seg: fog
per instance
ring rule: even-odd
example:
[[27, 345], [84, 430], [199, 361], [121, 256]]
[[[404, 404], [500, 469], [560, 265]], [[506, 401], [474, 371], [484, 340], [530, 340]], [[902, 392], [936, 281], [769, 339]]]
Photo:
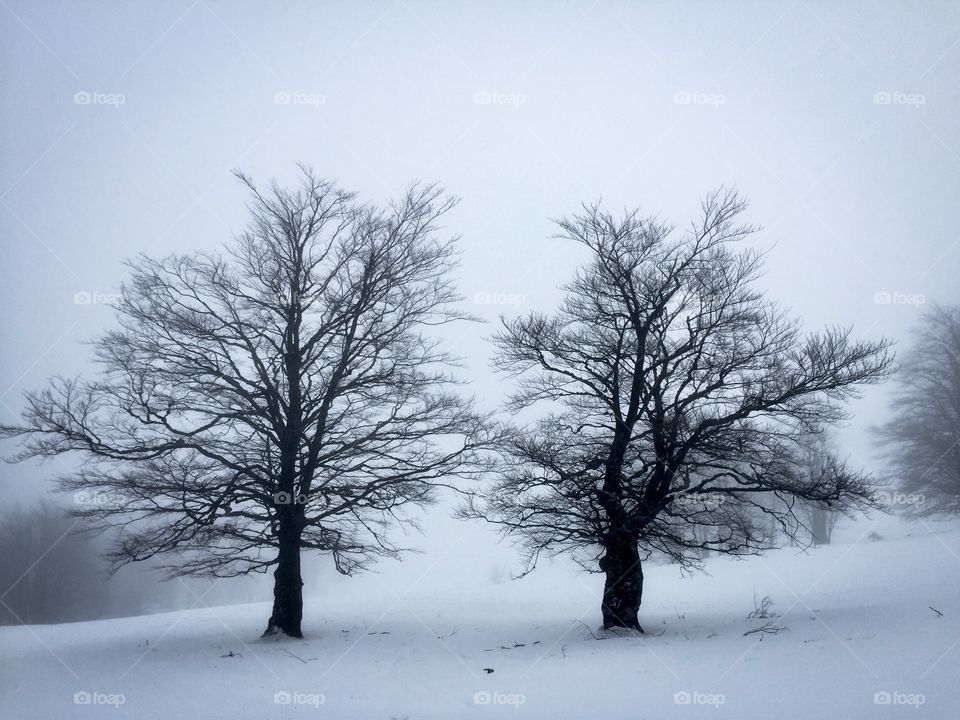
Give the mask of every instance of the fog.
[[[957, 303], [960, 149], [957, 3], [705, 3], [570, 2], [453, 4], [406, 1], [353, 4], [188, 2], [132, 3], [8, 2], [0, 8], [4, 86], [0, 221], [4, 262], [0, 408], [7, 423], [22, 409], [22, 394], [54, 374], [95, 373], [86, 342], [112, 325], [112, 300], [125, 276], [124, 257], [217, 249], [245, 227], [247, 195], [230, 173], [239, 168], [259, 182], [293, 182], [298, 162], [373, 201], [397, 197], [414, 178], [438, 182], [463, 200], [444, 220], [447, 232], [463, 236], [459, 283], [467, 308], [491, 324], [462, 326], [447, 338], [465, 361], [464, 375], [483, 406], [497, 408], [510, 385], [490, 369], [488, 337], [499, 316], [555, 308], [561, 285], [584, 259], [582, 251], [553, 237], [553, 219], [598, 199], [612, 209], [639, 207], [683, 227], [695, 215], [701, 197], [718, 186], [736, 187], [751, 203], [746, 219], [764, 228], [750, 241], [769, 251], [762, 287], [811, 327], [855, 325], [857, 336], [904, 338], [927, 302]], [[408, 543], [424, 552], [401, 569], [388, 562], [379, 571], [407, 582], [439, 563], [448, 584], [475, 573], [498, 578], [520, 569], [516, 554], [485, 526], [452, 520], [447, 496]], [[879, 386], [854, 405], [855, 418], [836, 435], [844, 454], [857, 466], [882, 474], [868, 429], [886, 418], [889, 389]], [[3, 512], [40, 504], [69, 460], [0, 466]], [[307, 591], [348, 585], [318, 556]], [[155, 603], [168, 608], [192, 604], [191, 596], [169, 592]], [[253, 599], [246, 585], [217, 601]], [[116, 615], [156, 609], [126, 604]]]

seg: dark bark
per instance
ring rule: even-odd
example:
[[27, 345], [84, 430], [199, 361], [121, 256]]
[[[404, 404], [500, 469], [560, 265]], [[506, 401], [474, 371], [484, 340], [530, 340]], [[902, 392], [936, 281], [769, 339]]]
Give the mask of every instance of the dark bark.
[[[622, 472], [626, 450], [630, 440], [632, 424], [635, 418], [639, 400], [639, 383], [635, 381], [633, 396], [626, 422], [619, 423], [606, 461], [604, 484], [598, 496], [607, 516], [611, 529], [604, 542], [605, 552], [600, 561], [600, 568], [606, 575], [602, 607], [603, 625], [605, 629], [619, 627], [643, 631], [637, 619], [642, 598], [643, 578], [638, 542], [639, 536], [630, 529], [631, 520], [628, 516], [622, 503], [623, 481]], [[654, 482], [654, 488], [647, 488], [651, 498], [658, 485]]]
[[287, 311], [284, 362], [288, 388], [287, 401], [287, 428], [281, 446], [279, 488], [275, 501], [278, 513], [278, 559], [274, 577], [274, 606], [265, 635], [271, 635], [281, 631], [289, 637], [301, 638], [302, 606], [302, 582], [300, 558], [303, 513], [296, 483], [299, 443], [302, 437], [302, 359], [300, 351], [300, 328], [302, 316], [298, 293], [302, 260], [298, 258], [292, 271], [289, 292], [289, 307]]
[[644, 632], [637, 619], [641, 603], [643, 587], [643, 575], [637, 539], [628, 533], [620, 533], [608, 539], [604, 556], [600, 559], [600, 568], [605, 574], [605, 582], [602, 606], [603, 625], [605, 629], [616, 627], [633, 629]]
[[274, 635], [280, 633], [296, 638], [302, 638], [301, 628], [303, 605], [300, 551], [300, 531], [295, 506], [281, 508], [278, 538], [278, 558], [274, 576], [274, 601], [272, 613], [264, 635]]

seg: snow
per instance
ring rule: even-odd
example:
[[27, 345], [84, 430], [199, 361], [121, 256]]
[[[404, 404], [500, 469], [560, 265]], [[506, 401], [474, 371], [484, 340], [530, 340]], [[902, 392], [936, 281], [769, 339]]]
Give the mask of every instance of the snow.
[[[189, 611], [84, 623], [0, 628], [0, 717], [9, 719], [116, 718], [525, 718], [821, 718], [960, 718], [960, 527], [953, 523], [861, 523], [847, 525], [833, 545], [804, 551], [791, 547], [746, 560], [714, 557], [705, 562], [708, 573], [683, 576], [675, 565], [648, 566], [642, 618], [647, 636], [609, 634], [598, 630], [600, 577], [583, 574], [563, 561], [548, 563], [523, 580], [498, 582], [483, 567], [447, 583], [449, 567], [462, 567], [464, 558], [452, 544], [445, 556], [403, 564], [402, 572], [340, 580], [307, 601], [304, 641], [259, 639], [269, 610], [267, 603], [205, 608], [202, 599]], [[772, 619], [746, 619], [755, 602], [767, 594], [774, 600]], [[783, 629], [773, 634], [743, 634], [768, 622]], [[870, 539], [876, 525], [883, 538]]]

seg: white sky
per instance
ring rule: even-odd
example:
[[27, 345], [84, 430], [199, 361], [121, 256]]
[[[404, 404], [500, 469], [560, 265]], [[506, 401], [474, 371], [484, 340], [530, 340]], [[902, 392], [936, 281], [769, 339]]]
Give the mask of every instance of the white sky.
[[[902, 337], [919, 313], [914, 305], [874, 301], [883, 291], [957, 303], [960, 166], [960, 3], [683, 3], [568, 2], [460, 4], [406, 0], [368, 3], [116, 2], [33, 2], [0, 1], [3, 137], [0, 141], [0, 234], [3, 244], [0, 417], [12, 420], [22, 393], [51, 374], [87, 371], [88, 349], [80, 345], [112, 322], [108, 305], [74, 303], [75, 293], [115, 293], [124, 276], [121, 260], [129, 255], [216, 248], [244, 226], [246, 196], [228, 172], [240, 167], [259, 181], [291, 179], [299, 160], [373, 200], [398, 195], [412, 178], [438, 180], [464, 201], [447, 219], [450, 232], [463, 234], [462, 288], [470, 303], [478, 291], [521, 297], [522, 305], [470, 305], [484, 317], [552, 307], [579, 257], [569, 245], [550, 239], [550, 220], [601, 196], [613, 208], [640, 206], [684, 226], [704, 193], [721, 184], [734, 185], [753, 202], [747, 220], [765, 226], [756, 242], [771, 249], [764, 286], [811, 325], [855, 323], [861, 335]], [[472, 326], [456, 338], [477, 392], [487, 403], [499, 401], [507, 387], [486, 368], [485, 332]], [[842, 436], [856, 463], [874, 467], [865, 428], [885, 417], [882, 391], [859, 403], [857, 420]], [[8, 500], [29, 500], [57, 468], [0, 466], [0, 493]], [[276, 103], [277, 93], [289, 93], [291, 104]]]

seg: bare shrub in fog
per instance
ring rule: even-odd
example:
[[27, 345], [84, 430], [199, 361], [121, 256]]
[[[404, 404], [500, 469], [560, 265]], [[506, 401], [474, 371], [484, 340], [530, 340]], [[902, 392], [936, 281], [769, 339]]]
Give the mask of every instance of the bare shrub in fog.
[[527, 544], [531, 567], [542, 552], [572, 551], [587, 570], [606, 574], [602, 606], [604, 625], [637, 628], [643, 584], [641, 561], [657, 551], [684, 563], [694, 563], [702, 548], [733, 554], [755, 553], [772, 545], [771, 522], [787, 534], [796, 533], [800, 501], [848, 513], [872, 503], [873, 491], [869, 478], [830, 456], [815, 475], [806, 471], [804, 437], [846, 416], [845, 401], [854, 396], [858, 385], [877, 383], [887, 375], [891, 364], [887, 341], [858, 341], [849, 330], [834, 327], [810, 334], [753, 286], [762, 266], [762, 254], [741, 245], [755, 230], [739, 222], [746, 203], [734, 193], [717, 191], [704, 200], [701, 214], [684, 234], [636, 210], [617, 217], [595, 205], [559, 222], [560, 236], [585, 246], [591, 258], [565, 287], [566, 294], [556, 312], [506, 320], [496, 338], [498, 368], [518, 381], [509, 408], [519, 410], [546, 403], [549, 413], [508, 442], [495, 483], [475, 495], [463, 514], [492, 521]]

